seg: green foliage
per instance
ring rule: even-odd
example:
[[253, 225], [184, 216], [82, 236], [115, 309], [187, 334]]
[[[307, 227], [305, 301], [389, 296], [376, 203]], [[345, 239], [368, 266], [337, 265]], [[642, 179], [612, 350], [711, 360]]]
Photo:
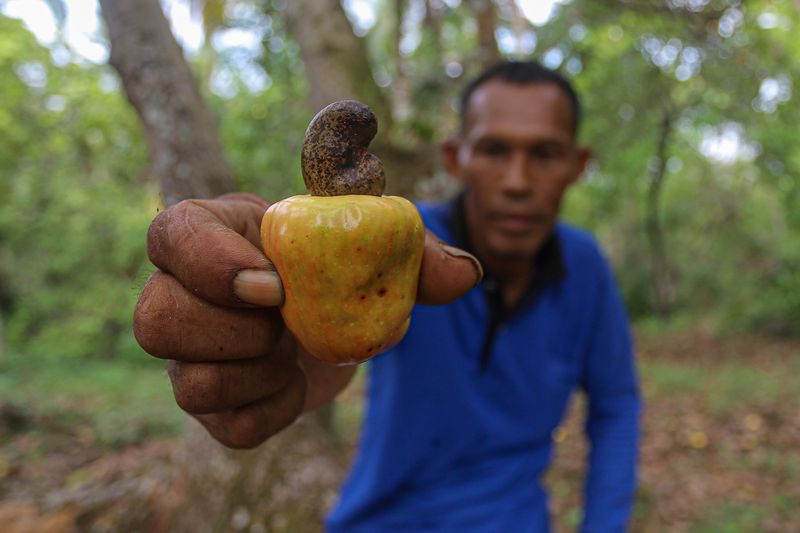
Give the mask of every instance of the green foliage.
[[[233, 9], [222, 9], [222, 18], [214, 22], [217, 27], [256, 31], [262, 34], [263, 54], [249, 62], [242, 60], [240, 51], [236, 49], [207, 51], [214, 61], [211, 65], [194, 64], [197, 70], [225, 71], [229, 76], [229, 87], [235, 96], [221, 97], [213, 93], [207, 81], [205, 87], [208, 98], [219, 119], [220, 133], [226, 154], [234, 170], [239, 189], [255, 193], [274, 200], [305, 192], [300, 170], [300, 153], [305, 129], [313, 114], [306, 104], [307, 88], [297, 46], [288, 35], [284, 20], [283, 3], [271, 0], [259, 0], [252, 2], [210, 2], [205, 7], [227, 5]], [[262, 69], [268, 81], [267, 89], [256, 92], [249, 90], [243, 80], [248, 69]]]
[[125, 353], [140, 353], [130, 341], [130, 316], [145, 269], [144, 236], [156, 207], [154, 191], [141, 179], [146, 160], [134, 114], [116, 87], [105, 89], [109, 82], [107, 70], [72, 63], [59, 67], [18, 21], [0, 17], [0, 121], [0, 171], [4, 177], [0, 191], [0, 299], [7, 324], [7, 342], [10, 348], [46, 358], [67, 357], [111, 357]]
[[0, 398], [22, 409], [29, 416], [50, 422], [41, 425], [42, 431], [73, 432], [77, 428], [88, 428], [94, 440], [104, 446], [113, 448], [140, 442], [147, 439], [176, 436], [183, 426], [186, 416], [175, 403], [161, 362], [151, 358], [140, 357], [134, 364], [122, 360], [110, 365], [105, 361], [89, 361], [66, 358], [52, 358], [45, 364], [29, 356], [12, 352], [0, 365]]
[[[658, 207], [665, 234], [668, 262], [678, 286], [674, 311], [713, 320], [721, 330], [753, 329], [778, 334], [800, 334], [800, 286], [794, 273], [799, 269], [800, 172], [796, 147], [791, 146], [799, 107], [792, 81], [800, 78], [796, 60], [798, 47], [789, 30], [799, 17], [789, 2], [712, 2], [694, 11], [678, 3], [620, 11], [608, 8], [613, 2], [586, 2], [564, 5], [556, 19], [540, 30], [540, 43], [564, 51], [563, 66], [572, 71], [586, 108], [582, 139], [594, 148], [596, 160], [583, 185], [572, 194], [566, 217], [593, 230], [605, 244], [617, 268], [625, 297], [633, 316], [644, 317], [652, 312], [652, 253], [644, 236], [645, 202], [662, 119], [669, 115], [673, 125], [667, 148], [668, 166]], [[722, 134], [736, 137], [739, 153], [718, 160], [706, 150], [713, 139], [720, 140]]]
[[[582, 184], [571, 193], [566, 206], [566, 218], [595, 232], [613, 261], [631, 315], [647, 321], [653, 311], [651, 252], [644, 230], [646, 198], [660, 124], [666, 114], [672, 118], [667, 167], [658, 212], [665, 233], [667, 258], [677, 286], [673, 322], [700, 321], [721, 331], [749, 330], [800, 336], [800, 157], [794, 127], [800, 120], [796, 80], [800, 78], [800, 43], [789, 30], [799, 17], [791, 2], [767, 2], [650, 3], [622, 11], [615, 1], [575, 0], [558, 6], [556, 16], [542, 27], [525, 26], [523, 36], [534, 37], [533, 57], [558, 62], [583, 94], [585, 113], [580, 139], [593, 147], [595, 158]], [[0, 306], [8, 349], [45, 358], [141, 357], [130, 332], [130, 315], [149, 268], [144, 247], [146, 227], [158, 209], [157, 192], [144, 174], [148, 158], [136, 117], [108, 67], [58, 61], [17, 21], [0, 16]], [[259, 28], [264, 49], [251, 61], [269, 78], [265, 90], [253, 91], [246, 86], [247, 64], [236, 50], [220, 51], [208, 45], [195, 57], [193, 66], [218, 119], [222, 141], [241, 188], [276, 200], [303, 191], [298, 162], [303, 132], [312, 114], [304, 102], [308, 91], [298, 48], [285, 28], [282, 2], [275, 0], [208, 2], [208, 31]], [[439, 2], [427, 15], [414, 3], [405, 4], [402, 54], [396, 54], [396, 3], [381, 1], [375, 25], [362, 31], [380, 90], [396, 100], [393, 130], [385, 134], [400, 146], [410, 147], [433, 143], [452, 133], [457, 121], [451, 105], [464, 81], [480, 68], [475, 55], [476, 24], [467, 3]], [[732, 132], [739, 143], [740, 157], [722, 161], [708, 155], [709, 142]], [[507, 6], [498, 11], [498, 35], [516, 35]], [[233, 92], [215, 95], [211, 79], [226, 72]]]
[[295, 76], [274, 81], [269, 90], [258, 94], [243, 92], [235, 98], [227, 100], [215, 100], [215, 105], [221, 118], [220, 133], [230, 162], [234, 169], [239, 188], [275, 200], [306, 192], [300, 171], [300, 154], [305, 129], [312, 116], [304, 104], [305, 89]]

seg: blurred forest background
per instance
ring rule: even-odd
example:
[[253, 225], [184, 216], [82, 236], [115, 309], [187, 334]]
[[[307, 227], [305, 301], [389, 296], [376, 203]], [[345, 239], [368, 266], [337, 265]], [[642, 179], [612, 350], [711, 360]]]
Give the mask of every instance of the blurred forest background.
[[[146, 228], [160, 208], [182, 198], [243, 189], [276, 199], [302, 192], [298, 153], [306, 125], [317, 109], [338, 98], [358, 98], [374, 107], [381, 127], [374, 148], [385, 162], [391, 191], [419, 200], [441, 199], [455, 190], [437, 163], [437, 143], [455, 131], [455, 101], [464, 81], [498, 57], [532, 57], [569, 75], [584, 99], [585, 119], [580, 137], [596, 154], [588, 173], [568, 199], [564, 218], [595, 233], [610, 256], [636, 330], [646, 407], [641, 486], [633, 526], [636, 531], [800, 531], [800, 200], [799, 95], [793, 84], [800, 79], [799, 3], [788, 0], [560, 0], [552, 3], [499, 0], [177, 0], [162, 2], [167, 19], [156, 0], [101, 0], [102, 23], [92, 41], [98, 53], [88, 58], [68, 38], [76, 0], [0, 0], [0, 522], [22, 531], [314, 531], [334, 496], [357, 436], [362, 380], [351, 387], [329, 416], [305, 421], [256, 452], [224, 452], [198, 433], [174, 404], [162, 364], [140, 351], [129, 327], [138, 292], [152, 269], [145, 255]], [[580, 485], [585, 445], [580, 434], [582, 400], [578, 395], [569, 419], [556, 434], [557, 462], [548, 477], [558, 531], [573, 531], [580, 519]], [[35, 3], [54, 28], [49, 38], [37, 37], [18, 15]], [[179, 12], [191, 13], [189, 27], [176, 25]]]

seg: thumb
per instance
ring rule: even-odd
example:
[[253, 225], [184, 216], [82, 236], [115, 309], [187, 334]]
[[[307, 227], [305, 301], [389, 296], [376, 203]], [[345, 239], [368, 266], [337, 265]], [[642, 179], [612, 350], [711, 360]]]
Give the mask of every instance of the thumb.
[[417, 297], [417, 303], [425, 305], [443, 305], [451, 302], [459, 298], [471, 290], [480, 282], [483, 276], [483, 270], [477, 258], [465, 251], [448, 245], [442, 241], [428, 230], [426, 234], [425, 248], [422, 261]]

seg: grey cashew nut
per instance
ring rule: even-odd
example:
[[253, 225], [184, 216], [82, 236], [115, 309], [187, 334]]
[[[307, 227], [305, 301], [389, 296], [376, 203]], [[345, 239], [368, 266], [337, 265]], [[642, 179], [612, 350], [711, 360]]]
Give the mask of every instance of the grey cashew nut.
[[385, 176], [382, 163], [376, 156], [367, 151], [368, 145], [377, 133], [377, 119], [369, 107], [361, 102], [350, 100], [333, 102], [317, 113], [307, 128], [301, 154], [301, 167], [304, 181], [309, 193], [314, 196], [332, 196], [352, 194], [382, 196], [385, 185]]

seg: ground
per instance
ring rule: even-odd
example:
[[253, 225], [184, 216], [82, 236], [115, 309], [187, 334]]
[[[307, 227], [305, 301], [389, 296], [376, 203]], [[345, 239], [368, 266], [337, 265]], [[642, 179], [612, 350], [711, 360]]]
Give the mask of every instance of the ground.
[[[645, 405], [641, 459], [641, 481], [632, 529], [636, 531], [713, 532], [800, 532], [800, 365], [800, 344], [740, 337], [722, 340], [695, 332], [671, 336], [656, 336], [640, 339], [639, 356]], [[554, 497], [554, 511], [564, 531], [572, 531], [580, 516], [579, 495], [575, 488], [580, 482], [587, 443], [580, 437], [584, 406], [579, 398], [561, 430], [554, 437], [558, 443], [555, 464], [547, 479]]]
[[[161, 367], [134, 365], [51, 365], [44, 369], [31, 363], [10, 360], [0, 363], [0, 522], [5, 532], [120, 531], [192, 531], [201, 523], [210, 531], [318, 531], [320, 518], [332, 501], [354, 445], [362, 393], [359, 381], [341, 398], [333, 422], [340, 439], [335, 441], [313, 420], [303, 421], [280, 441], [270, 442], [269, 452], [221, 452], [212, 442], [186, 438], [185, 418], [173, 404]], [[641, 333], [636, 337], [645, 403], [640, 485], [632, 528], [636, 532], [800, 532], [800, 342], [737, 336], [720, 338], [697, 331], [674, 333]], [[574, 531], [580, 520], [580, 488], [587, 445], [580, 432], [585, 409], [583, 399], [577, 395], [565, 423], [553, 435], [556, 446], [554, 465], [544, 481], [551, 491], [554, 521], [558, 531]], [[247, 481], [235, 497], [211, 499], [214, 487], [236, 475]], [[252, 472], [270, 471], [271, 486], [261, 476], [255, 484]], [[202, 505], [196, 505], [197, 494], [206, 495]]]

